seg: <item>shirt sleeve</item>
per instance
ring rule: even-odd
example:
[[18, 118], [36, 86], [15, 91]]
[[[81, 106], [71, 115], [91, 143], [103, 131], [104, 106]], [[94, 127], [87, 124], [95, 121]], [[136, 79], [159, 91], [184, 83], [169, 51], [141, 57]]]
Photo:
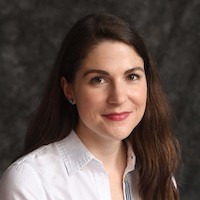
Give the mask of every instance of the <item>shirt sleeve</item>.
[[45, 199], [41, 196], [42, 194], [40, 184], [40, 182], [33, 169], [27, 164], [19, 164], [17, 165], [11, 165], [6, 171], [3, 175], [0, 181], [0, 199], [3, 200], [34, 200]]

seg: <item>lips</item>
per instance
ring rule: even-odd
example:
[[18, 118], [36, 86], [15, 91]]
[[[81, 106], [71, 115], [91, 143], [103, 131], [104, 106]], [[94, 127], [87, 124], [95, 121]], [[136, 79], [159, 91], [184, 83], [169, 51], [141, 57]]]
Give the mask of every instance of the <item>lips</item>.
[[111, 113], [104, 115], [103, 116], [108, 119], [114, 121], [121, 121], [125, 119], [129, 116], [131, 112], [123, 112], [119, 113]]

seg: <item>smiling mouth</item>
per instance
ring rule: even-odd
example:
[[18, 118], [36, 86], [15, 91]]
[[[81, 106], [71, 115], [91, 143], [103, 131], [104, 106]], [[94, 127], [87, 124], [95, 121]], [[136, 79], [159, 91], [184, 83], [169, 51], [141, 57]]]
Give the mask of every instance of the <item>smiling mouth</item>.
[[120, 121], [124, 120], [129, 116], [131, 112], [123, 112], [119, 113], [110, 113], [102, 116], [110, 120], [115, 121]]

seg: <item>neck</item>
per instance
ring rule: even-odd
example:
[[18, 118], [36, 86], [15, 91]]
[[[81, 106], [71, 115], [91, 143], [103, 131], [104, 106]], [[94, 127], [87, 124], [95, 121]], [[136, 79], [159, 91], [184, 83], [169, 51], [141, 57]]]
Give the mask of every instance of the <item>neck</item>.
[[118, 163], [122, 164], [123, 163], [121, 162], [126, 160], [126, 148], [123, 142], [121, 141], [119, 142], [112, 142], [104, 143], [106, 142], [95, 144], [98, 145], [98, 149], [97, 147], [89, 149], [94, 154], [96, 158], [103, 162], [104, 166], [107, 167], [113, 167], [117, 166]]
[[82, 133], [77, 132], [77, 134], [83, 143], [94, 156], [103, 163], [104, 167], [105, 168], [107, 172], [112, 171], [120, 171], [123, 173], [125, 169], [126, 165], [127, 154], [126, 151], [126, 147], [123, 141], [117, 141], [109, 140], [104, 138], [88, 137], [88, 135], [85, 135]]

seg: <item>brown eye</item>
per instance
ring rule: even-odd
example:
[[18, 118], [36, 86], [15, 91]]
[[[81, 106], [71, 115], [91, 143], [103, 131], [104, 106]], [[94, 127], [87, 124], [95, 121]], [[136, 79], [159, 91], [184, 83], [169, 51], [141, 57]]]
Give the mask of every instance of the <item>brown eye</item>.
[[93, 84], [101, 84], [105, 83], [105, 79], [102, 77], [97, 77], [99, 76], [92, 78], [90, 82]]
[[132, 74], [128, 75], [128, 79], [130, 80], [134, 80], [132, 81], [139, 79], [140, 78], [139, 75], [135, 74]]

